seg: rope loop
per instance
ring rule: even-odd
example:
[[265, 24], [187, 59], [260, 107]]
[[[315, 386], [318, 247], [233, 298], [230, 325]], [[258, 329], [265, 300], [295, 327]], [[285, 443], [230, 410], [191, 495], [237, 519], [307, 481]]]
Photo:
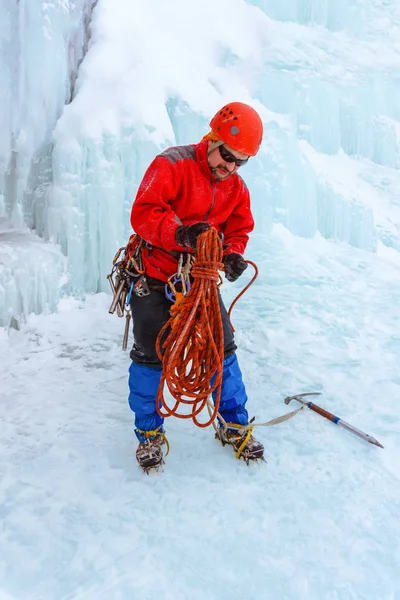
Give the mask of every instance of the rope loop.
[[196, 261], [193, 266], [191, 273], [194, 279], [205, 279], [210, 281], [221, 282], [221, 278], [218, 271], [224, 270], [224, 266], [222, 262], [204, 261]]

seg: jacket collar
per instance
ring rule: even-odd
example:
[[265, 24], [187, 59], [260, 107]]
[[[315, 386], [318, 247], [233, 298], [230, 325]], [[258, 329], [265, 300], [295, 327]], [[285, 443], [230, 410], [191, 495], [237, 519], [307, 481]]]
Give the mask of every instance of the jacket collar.
[[208, 140], [203, 140], [196, 145], [196, 158], [200, 169], [205, 176], [209, 179], [215, 179], [210, 169], [208, 162]]

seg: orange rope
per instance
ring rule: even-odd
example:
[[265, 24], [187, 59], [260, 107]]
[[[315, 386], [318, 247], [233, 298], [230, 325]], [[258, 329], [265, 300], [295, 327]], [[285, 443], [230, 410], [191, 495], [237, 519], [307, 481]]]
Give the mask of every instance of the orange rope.
[[244, 261], [253, 267], [255, 272], [251, 280], [236, 297], [233, 301], [228, 311], [228, 315], [232, 329], [233, 333], [235, 330], [230, 319], [232, 310], [234, 306], [239, 299], [249, 288], [254, 282], [256, 279], [258, 275], [258, 269], [257, 265], [253, 262], [249, 260]]
[[[156, 343], [157, 353], [163, 364], [163, 369], [157, 396], [157, 411], [162, 416], [174, 416], [185, 419], [190, 418], [200, 427], [208, 427], [215, 419], [219, 410], [224, 354], [224, 337], [218, 299], [219, 270], [223, 270], [222, 257], [222, 244], [215, 229], [211, 228], [198, 237], [195, 260], [191, 273], [194, 280], [190, 291], [187, 296], [178, 296], [176, 303], [171, 308], [171, 317], [161, 330]], [[207, 423], [200, 423], [196, 418], [206, 406], [208, 397], [216, 388], [217, 394], [214, 410]], [[164, 398], [163, 391], [164, 381], [175, 401], [175, 405], [170, 409]], [[191, 406], [190, 414], [178, 412], [180, 403]], [[216, 373], [216, 378], [212, 385], [210, 380]]]
[[[222, 261], [223, 252], [222, 243], [216, 230], [212, 227], [198, 236], [195, 259], [191, 272], [194, 281], [188, 295], [176, 294], [176, 301], [170, 309], [171, 317], [161, 330], [156, 341], [156, 349], [163, 366], [156, 404], [158, 414], [164, 417], [173, 416], [183, 419], [192, 419], [197, 426], [206, 427], [213, 423], [217, 416], [219, 409], [222, 381], [224, 354], [224, 339], [222, 322], [218, 298], [218, 285], [222, 282], [218, 271], [225, 270]], [[210, 414], [210, 418], [204, 423], [199, 422], [197, 417], [207, 405], [207, 399], [216, 390], [214, 409]], [[164, 382], [176, 402], [172, 408], [168, 406], [164, 397]], [[237, 300], [248, 288], [257, 276], [257, 266], [250, 261], [246, 261], [254, 266], [256, 273], [252, 280], [233, 302], [229, 310], [229, 315]], [[191, 407], [190, 411], [180, 412], [180, 404]], [[216, 380], [210, 384], [214, 375]]]

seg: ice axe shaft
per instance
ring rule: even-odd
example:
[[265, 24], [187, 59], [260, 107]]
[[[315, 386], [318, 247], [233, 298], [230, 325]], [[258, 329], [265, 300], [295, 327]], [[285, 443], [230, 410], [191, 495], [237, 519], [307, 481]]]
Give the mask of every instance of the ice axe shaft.
[[318, 414], [352, 433], [357, 436], [366, 441], [381, 448], [384, 446], [378, 442], [375, 438], [365, 433], [338, 417], [327, 411], [321, 407], [311, 402], [303, 400], [304, 397], [319, 395], [322, 395], [318, 392], [312, 392], [310, 393], [304, 393], [288, 397], [285, 398], [284, 402], [288, 405], [291, 400], [295, 400], [307, 407]]

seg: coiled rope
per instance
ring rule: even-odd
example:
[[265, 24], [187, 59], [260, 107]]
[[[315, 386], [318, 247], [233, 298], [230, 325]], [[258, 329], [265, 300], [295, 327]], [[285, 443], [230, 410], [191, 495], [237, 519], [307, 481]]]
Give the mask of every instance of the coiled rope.
[[[215, 228], [211, 228], [198, 237], [195, 260], [191, 272], [193, 283], [189, 293], [185, 296], [178, 294], [176, 300], [170, 309], [171, 317], [159, 334], [156, 345], [157, 353], [164, 366], [157, 395], [157, 411], [162, 417], [173, 416], [184, 419], [191, 418], [198, 427], [206, 427], [213, 423], [218, 413], [220, 401], [224, 354], [224, 336], [218, 298], [218, 286], [221, 282], [219, 272], [225, 268], [222, 262], [223, 251], [222, 243]], [[207, 404], [207, 398], [216, 390], [215, 403], [209, 419], [202, 424], [197, 418]], [[164, 396], [164, 382], [176, 402], [172, 408], [167, 405]], [[180, 409], [180, 404], [191, 407], [189, 411]]]

